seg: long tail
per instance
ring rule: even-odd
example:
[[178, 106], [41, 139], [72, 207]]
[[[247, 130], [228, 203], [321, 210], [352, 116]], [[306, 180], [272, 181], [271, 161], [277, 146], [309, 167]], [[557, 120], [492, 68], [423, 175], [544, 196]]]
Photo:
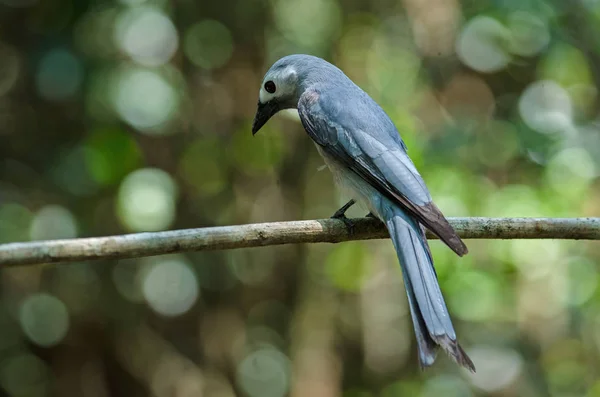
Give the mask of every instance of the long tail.
[[442, 348], [455, 362], [475, 373], [474, 364], [459, 344], [439, 286], [430, 251], [423, 229], [414, 218], [406, 214], [399, 208], [389, 208], [382, 214], [397, 253], [401, 266], [417, 342], [421, 367], [429, 367], [435, 360], [438, 346]]

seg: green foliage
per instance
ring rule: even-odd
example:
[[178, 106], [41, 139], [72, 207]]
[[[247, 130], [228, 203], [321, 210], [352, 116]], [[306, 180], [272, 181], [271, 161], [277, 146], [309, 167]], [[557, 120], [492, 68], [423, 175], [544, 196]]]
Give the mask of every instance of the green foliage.
[[334, 285], [342, 290], [357, 291], [360, 289], [365, 280], [367, 268], [366, 268], [364, 248], [361, 243], [353, 243], [336, 246], [329, 254], [324, 264], [326, 273]]
[[136, 142], [131, 135], [124, 131], [119, 129], [111, 129], [107, 128], [94, 130], [89, 134], [84, 145], [86, 154], [86, 160], [87, 166], [91, 175], [98, 184], [107, 185], [112, 185], [119, 182], [128, 173], [140, 166], [141, 162], [141, 154]]

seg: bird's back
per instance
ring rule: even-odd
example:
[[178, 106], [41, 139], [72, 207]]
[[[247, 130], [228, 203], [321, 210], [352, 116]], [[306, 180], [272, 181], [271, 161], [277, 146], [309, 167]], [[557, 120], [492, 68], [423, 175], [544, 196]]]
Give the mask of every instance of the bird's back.
[[363, 90], [344, 75], [344, 79], [333, 81], [318, 88], [320, 99], [320, 105], [323, 110], [333, 121], [349, 131], [360, 131], [369, 135], [376, 139], [384, 145], [391, 149], [398, 147], [407, 150], [399, 132], [391, 119], [381, 106], [376, 102]]

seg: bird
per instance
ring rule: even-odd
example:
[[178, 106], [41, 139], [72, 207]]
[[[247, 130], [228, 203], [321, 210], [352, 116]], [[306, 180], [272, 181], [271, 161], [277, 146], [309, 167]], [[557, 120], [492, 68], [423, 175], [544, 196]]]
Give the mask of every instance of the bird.
[[346, 210], [357, 202], [370, 211], [367, 215], [378, 219], [384, 223], [392, 240], [401, 268], [415, 334], [420, 365], [422, 369], [432, 366], [440, 348], [459, 365], [474, 373], [476, 367], [459, 343], [438, 282], [431, 252], [425, 234], [426, 227], [459, 256], [467, 255], [468, 249], [433, 201], [423, 179], [408, 155], [407, 148], [393, 122], [384, 110], [339, 68], [323, 59], [312, 55], [294, 54], [280, 58], [268, 70], [262, 80], [257, 108], [252, 127], [253, 136], [280, 110], [297, 108], [302, 125], [333, 175], [335, 183], [353, 199], [331, 216], [343, 220], [351, 233], [353, 224], [345, 215]]

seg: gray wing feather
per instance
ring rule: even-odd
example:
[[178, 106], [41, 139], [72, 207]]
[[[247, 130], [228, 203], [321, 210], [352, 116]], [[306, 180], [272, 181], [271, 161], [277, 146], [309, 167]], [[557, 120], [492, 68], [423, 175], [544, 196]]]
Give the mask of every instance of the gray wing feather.
[[431, 202], [431, 197], [422, 178], [411, 161], [404, 149], [396, 145], [391, 147], [383, 144], [377, 139], [365, 131], [358, 131], [347, 139], [353, 140], [360, 149], [371, 161], [389, 183], [395, 187], [410, 200], [417, 205], [422, 205]]
[[[433, 202], [424, 182], [405, 151], [403, 144], [393, 124], [380, 107], [364, 102], [364, 97], [358, 104], [350, 102], [342, 103], [338, 100], [323, 99], [318, 92], [308, 91], [300, 98], [298, 109], [302, 123], [311, 138], [327, 152], [362, 178], [381, 193], [402, 207], [414, 216], [459, 255], [464, 255], [469, 251]], [[368, 106], [377, 117], [363, 109]], [[337, 98], [348, 98], [342, 92]]]
[[422, 205], [432, 201], [428, 190], [423, 180], [405, 151], [404, 147], [394, 140], [388, 138], [384, 135], [377, 137], [373, 135], [377, 133], [377, 128], [361, 130], [355, 130], [335, 121], [317, 101], [311, 107], [299, 106], [299, 112], [302, 119], [312, 119], [310, 125], [316, 123], [327, 128], [312, 128], [308, 132], [321, 146], [325, 146], [339, 156], [348, 156], [361, 159], [365, 167], [368, 167], [371, 173], [378, 174], [396, 188], [405, 196], [415, 204]]

